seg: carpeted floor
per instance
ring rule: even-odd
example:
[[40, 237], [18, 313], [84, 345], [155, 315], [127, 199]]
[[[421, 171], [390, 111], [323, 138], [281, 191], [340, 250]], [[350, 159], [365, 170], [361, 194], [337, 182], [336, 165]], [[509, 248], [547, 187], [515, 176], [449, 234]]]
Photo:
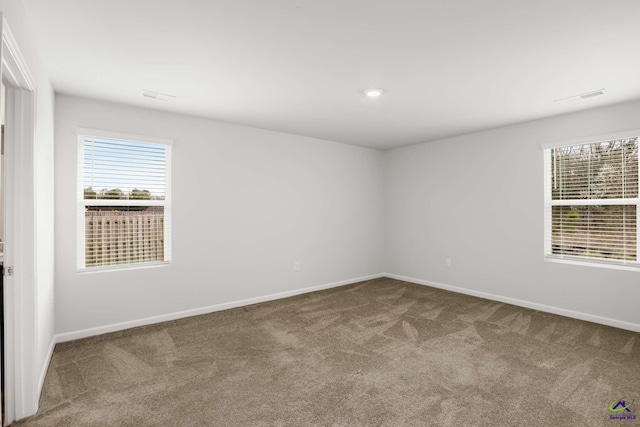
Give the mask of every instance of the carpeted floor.
[[[385, 278], [314, 293], [95, 337], [57, 345], [45, 383], [38, 414], [21, 422], [19, 426], [240, 426], [372, 425], [485, 426], [640, 426], [640, 334]], [[612, 412], [609, 405], [622, 398], [631, 410]], [[638, 420], [610, 420], [610, 415], [625, 416], [636, 415]]]

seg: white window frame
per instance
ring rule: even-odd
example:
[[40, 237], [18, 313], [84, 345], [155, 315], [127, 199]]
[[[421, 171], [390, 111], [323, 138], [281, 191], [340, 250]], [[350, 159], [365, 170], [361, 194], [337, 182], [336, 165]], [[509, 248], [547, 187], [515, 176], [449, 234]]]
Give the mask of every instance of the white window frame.
[[[144, 136], [125, 133], [84, 128], [77, 128], [78, 150], [77, 201], [77, 264], [79, 272], [93, 272], [145, 268], [167, 265], [171, 263], [171, 207], [172, 203], [171, 192], [171, 183], [172, 179], [171, 164], [173, 140], [167, 138]], [[165, 173], [165, 200], [118, 200], [116, 204], [124, 206], [164, 206], [164, 260], [135, 263], [85, 267], [85, 209], [86, 205], [97, 206], [114, 206], [114, 200], [84, 200], [83, 170], [84, 160], [84, 139], [87, 137], [101, 138], [127, 142], [158, 144], [166, 146]]]
[[[640, 198], [608, 199], [552, 200], [551, 189], [548, 185], [552, 171], [551, 150], [555, 148], [596, 143], [600, 142], [640, 137], [640, 129], [577, 138], [569, 140], [553, 142], [542, 145], [544, 156], [544, 253], [545, 261], [579, 265], [636, 271], [640, 271]], [[551, 230], [552, 224], [552, 206], [573, 206], [601, 205], [636, 205], [636, 230], [637, 236], [636, 261], [611, 260], [565, 255], [552, 254]]]

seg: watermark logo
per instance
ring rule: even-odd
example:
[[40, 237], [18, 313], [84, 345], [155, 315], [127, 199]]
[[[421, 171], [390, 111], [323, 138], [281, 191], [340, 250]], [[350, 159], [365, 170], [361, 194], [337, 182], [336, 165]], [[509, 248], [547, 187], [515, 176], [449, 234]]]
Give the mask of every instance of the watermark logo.
[[631, 409], [634, 402], [632, 399], [631, 401], [625, 398], [621, 398], [609, 404], [609, 409], [612, 414], [609, 417], [610, 420], [636, 420], [635, 410]]

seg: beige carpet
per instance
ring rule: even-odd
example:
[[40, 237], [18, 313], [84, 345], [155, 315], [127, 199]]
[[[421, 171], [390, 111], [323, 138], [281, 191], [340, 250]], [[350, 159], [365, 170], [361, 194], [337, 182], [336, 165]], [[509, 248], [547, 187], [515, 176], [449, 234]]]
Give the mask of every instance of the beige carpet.
[[[640, 334], [390, 279], [379, 279], [276, 301], [114, 333], [57, 345], [46, 380], [38, 414], [16, 425], [25, 426], [291, 426], [322, 425], [356, 426], [362, 425], [503, 426], [640, 426]], [[622, 397], [631, 410], [611, 412], [610, 405]], [[636, 414], [638, 420], [610, 420], [610, 415]]]

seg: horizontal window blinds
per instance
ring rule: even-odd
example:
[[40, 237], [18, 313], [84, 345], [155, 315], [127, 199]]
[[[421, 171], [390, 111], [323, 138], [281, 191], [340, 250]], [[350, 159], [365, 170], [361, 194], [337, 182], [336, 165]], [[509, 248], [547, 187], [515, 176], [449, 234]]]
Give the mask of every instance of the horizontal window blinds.
[[83, 231], [82, 255], [79, 259], [79, 268], [89, 268], [132, 264], [166, 262], [170, 257], [170, 188], [168, 184], [170, 165], [170, 145], [103, 138], [91, 136], [82, 136], [79, 181], [81, 190], [79, 196], [80, 204], [79, 229]]
[[551, 149], [552, 161], [552, 197], [555, 200], [638, 198], [638, 145], [637, 138], [627, 139]]
[[638, 195], [639, 189], [638, 138], [625, 138], [616, 140], [560, 147], [546, 150], [545, 188], [546, 192], [546, 223], [545, 238], [547, 256], [574, 257], [628, 263], [638, 263]]
[[151, 200], [161, 200], [165, 199], [166, 155], [167, 145], [109, 140], [105, 139], [86, 137], [84, 141], [84, 166], [83, 170], [84, 194], [84, 199]]

